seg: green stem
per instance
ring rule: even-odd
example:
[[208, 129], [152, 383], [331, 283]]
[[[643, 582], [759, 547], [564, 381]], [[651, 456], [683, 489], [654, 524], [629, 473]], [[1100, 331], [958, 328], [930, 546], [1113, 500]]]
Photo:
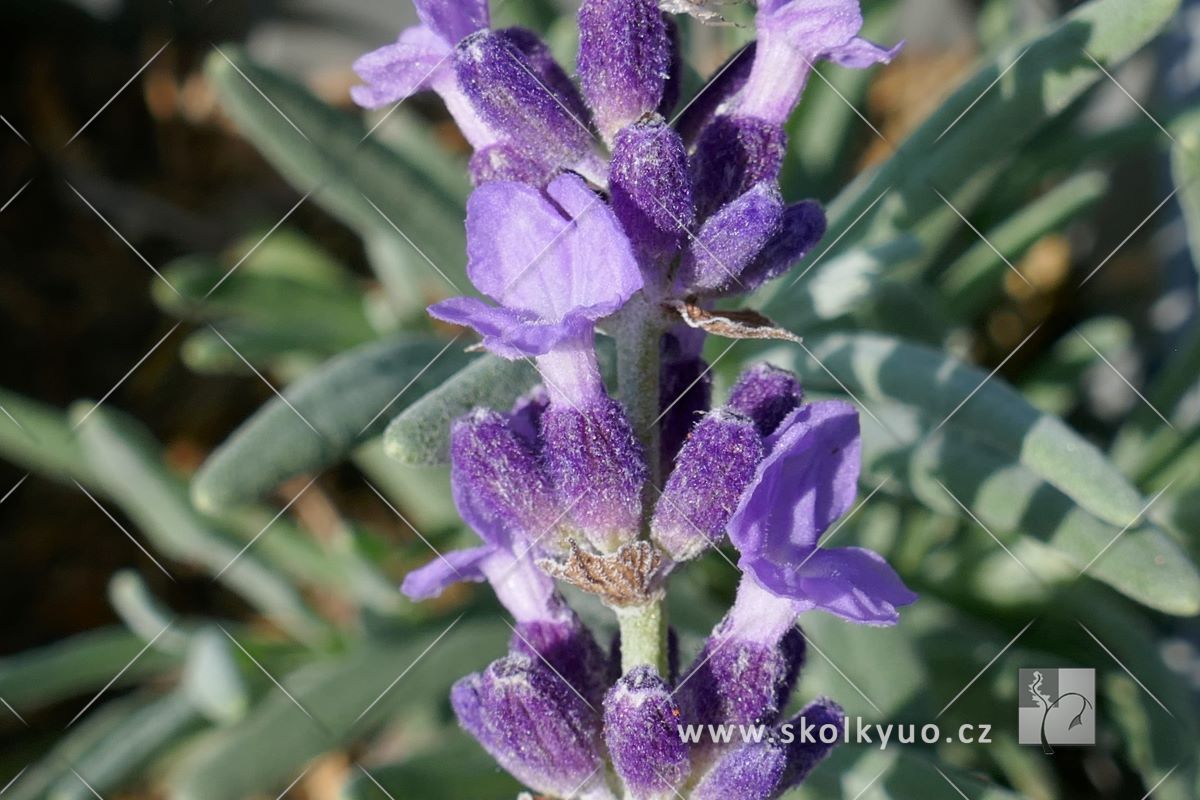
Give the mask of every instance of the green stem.
[[614, 609], [618, 619], [621, 643], [622, 671], [623, 675], [638, 666], [648, 664], [656, 668], [661, 676], [667, 674], [666, 652], [667, 628], [663, 603], [660, 597], [645, 605]]

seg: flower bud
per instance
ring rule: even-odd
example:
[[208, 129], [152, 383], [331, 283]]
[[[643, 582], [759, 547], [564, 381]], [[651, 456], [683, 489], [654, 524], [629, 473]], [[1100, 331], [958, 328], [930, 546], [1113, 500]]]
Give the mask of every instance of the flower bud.
[[727, 523], [763, 455], [763, 443], [751, 419], [726, 409], [717, 409], [704, 416], [692, 431], [679, 454], [676, 465], [656, 506], [651, 526], [652, 537], [675, 561], [684, 561], [695, 557], [721, 540]]
[[624, 783], [629, 800], [666, 800], [677, 796], [677, 792], [687, 779], [690, 769], [688, 744], [680, 737], [678, 725], [683, 724], [682, 715], [666, 683], [652, 667], [643, 665], [635, 668], [621, 678], [608, 693], [604, 701], [604, 735], [615, 770]]
[[465, 520], [477, 531], [501, 529], [510, 536], [521, 534], [533, 539], [541, 536], [555, 521], [557, 513], [553, 491], [533, 448], [510, 427], [505, 416], [493, 410], [477, 409], [454, 423], [452, 427], [450, 447], [452, 488], [456, 503]]
[[772, 739], [744, 744], [722, 755], [700, 782], [691, 795], [692, 800], [770, 800], [778, 795], [778, 790], [787, 770], [787, 748], [782, 742]]
[[699, 217], [704, 218], [760, 182], [774, 182], [780, 173], [786, 149], [786, 133], [781, 125], [753, 117], [721, 115], [713, 119], [701, 132], [692, 158], [691, 169]]
[[569, 167], [587, 158], [591, 147], [591, 136], [584, 122], [571, 111], [572, 100], [541, 76], [520, 45], [526, 43], [523, 37], [507, 31], [485, 31], [472, 34], [457, 45], [455, 52], [455, 68], [459, 84], [478, 114], [507, 143], [518, 149], [529, 158], [556, 166]]
[[728, 406], [753, 420], [760, 435], [767, 436], [773, 432], [788, 414], [800, 405], [802, 398], [802, 388], [796, 376], [790, 372], [761, 361], [751, 366], [744, 371], [730, 392]]
[[820, 739], [819, 734], [822, 727], [830, 725], [839, 731], [843, 730], [845, 715], [840, 705], [827, 698], [818, 698], [803, 709], [790, 722], [794, 731], [809, 726], [818, 733], [818, 742], [803, 741], [797, 736], [788, 747], [787, 766], [780, 790], [784, 791], [801, 783], [809, 774], [831, 751], [836, 744], [827, 744]]
[[779, 230], [785, 206], [778, 189], [773, 183], [764, 182], [756, 185], [709, 217], [683, 256], [679, 270], [679, 281], [686, 291], [710, 295], [739, 293], [746, 290], [740, 275]]
[[744, 85], [750, 73], [755, 57], [756, 44], [751, 42], [731, 56], [706, 82], [705, 87], [680, 114], [674, 126], [688, 145], [694, 142], [703, 129], [736, 95]]
[[661, 263], [675, 257], [687, 240], [694, 221], [694, 211], [685, 148], [677, 133], [660, 117], [655, 116], [624, 128], [617, 135], [612, 155], [609, 180], [613, 210], [634, 247], [644, 271], [661, 265], [654, 275], [645, 275], [649, 280], [665, 278], [666, 264]]
[[826, 228], [826, 217], [820, 205], [812, 201], [805, 201], [789, 206], [783, 213], [779, 230], [746, 268], [740, 277], [744, 288], [738, 291], [751, 291], [785, 273], [809, 252], [823, 238]]
[[[700, 357], [684, 351], [678, 338], [672, 333], [664, 336], [662, 364], [660, 374], [660, 441], [661, 463], [664, 474], [670, 474], [674, 467], [678, 453], [701, 414], [710, 409], [712, 380], [709, 365]], [[685, 337], [696, 332], [689, 330]]]
[[536, 791], [554, 796], [587, 796], [591, 784], [603, 785], [599, 714], [546, 666], [525, 655], [511, 655], [492, 663], [484, 672], [470, 675], [458, 681], [451, 690], [451, 703], [462, 725], [504, 769]]
[[578, 71], [585, 96], [594, 112], [598, 128], [606, 141], [611, 142], [619, 129], [658, 109], [671, 74], [673, 50], [670, 32], [656, 0], [584, 0], [579, 13], [580, 37]]
[[609, 682], [609, 661], [607, 655], [595, 640], [590, 631], [564, 604], [564, 613], [561, 619], [518, 622], [510, 641], [510, 653], [525, 654], [546, 664], [590, 703], [599, 707]]
[[679, 685], [680, 702], [691, 720], [699, 724], [769, 724], [774, 723], [786, 704], [803, 664], [806, 648], [804, 639], [798, 628], [792, 626], [777, 639], [757, 638], [737, 632], [735, 620], [728, 615], [709, 638], [691, 666], [684, 673]]
[[641, 492], [648, 471], [641, 446], [621, 405], [607, 396], [602, 396], [579, 406], [554, 402], [541, 418], [546, 463], [559, 500], [575, 527], [601, 552], [610, 552], [638, 537], [641, 513]]

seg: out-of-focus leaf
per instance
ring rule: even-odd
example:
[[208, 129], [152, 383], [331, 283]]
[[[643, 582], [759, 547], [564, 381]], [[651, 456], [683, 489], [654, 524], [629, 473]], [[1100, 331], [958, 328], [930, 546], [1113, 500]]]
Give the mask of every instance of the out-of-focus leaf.
[[209, 719], [222, 724], [231, 724], [242, 718], [250, 705], [250, 693], [239, 667], [233, 645], [225, 634], [215, 627], [207, 627], [195, 632], [190, 641], [182, 675], [180, 691], [191, 705]]
[[73, 416], [82, 421], [79, 432], [86, 456], [106, 495], [114, 499], [145, 535], [155, 550], [171, 559], [200, 566], [271, 617], [279, 625], [306, 642], [324, 637], [326, 625], [311, 611], [288, 580], [263, 562], [253, 550], [243, 551], [243, 545], [233, 536], [205, 519], [189, 504], [186, 483], [166, 467], [158, 444], [140, 423], [109, 408], [78, 404]]
[[74, 771], [68, 771], [50, 789], [47, 797], [56, 800], [88, 800], [96, 797], [96, 793], [110, 793], [139, 778], [143, 769], [186, 737], [204, 727], [204, 719], [185, 697], [178, 693], [172, 693], [155, 700], [129, 714], [108, 730], [102, 739], [70, 763]]
[[364, 473], [379, 492], [404, 511], [405, 516], [417, 529], [434, 531], [462, 525], [450, 491], [449, 470], [445, 465], [425, 466], [405, 464], [398, 464], [386, 454], [381, 438], [367, 443], [354, 452], [354, 462]]
[[1200, 272], [1200, 112], [1193, 112], [1178, 120], [1174, 126], [1176, 139], [1171, 151], [1173, 182], [1179, 190], [1179, 202], [1184, 215], [1193, 265]]
[[1065, 335], [1023, 375], [1020, 388], [1031, 405], [1043, 412], [1057, 416], [1064, 416], [1082, 400], [1080, 388], [1083, 377], [1092, 368], [1108, 368], [1102, 363], [1105, 358], [1111, 361], [1132, 342], [1133, 332], [1128, 322], [1117, 317], [1095, 317], [1078, 326], [1078, 336], [1073, 332]]
[[153, 641], [159, 649], [174, 654], [182, 653], [187, 643], [187, 637], [184, 631], [174, 628], [175, 616], [158, 601], [138, 572], [131, 569], [123, 569], [111, 578], [108, 585], [109, 600], [117, 614], [127, 627], [147, 642]]
[[386, 455], [402, 463], [412, 465], [435, 465], [447, 462], [449, 431], [453, 420], [478, 406], [506, 409], [537, 382], [537, 373], [527, 361], [508, 361], [489, 354], [477, 359], [404, 410], [387, 427], [383, 438]]
[[957, 319], [971, 320], [984, 310], [998, 295], [1009, 269], [1025, 251], [1043, 236], [1058, 229], [1103, 197], [1108, 187], [1107, 177], [1102, 172], [1084, 172], [1069, 179], [1026, 206], [997, 227], [984, 233], [987, 241], [979, 240], [949, 267], [940, 280], [940, 289], [946, 309]]
[[[830, 223], [826, 241], [838, 242], [831, 254], [853, 247], [885, 241], [913, 228], [930, 213], [941, 212], [945, 205], [933, 188], [952, 198], [959, 187], [986, 169], [1004, 161], [1047, 122], [1105, 76], [1091, 58], [1110, 69], [1148, 42], [1178, 10], [1180, 0], [1147, 0], [1138, 4], [1122, 0], [1091, 0], [1031, 39], [1002, 50], [959, 88], [883, 165], [853, 181], [828, 208]], [[800, 264], [805, 269], [826, 252], [820, 249]], [[808, 276], [814, 280], [829, 268], [825, 263]], [[781, 289], [777, 287], [761, 294], [765, 298]]]
[[89, 484], [91, 478], [77, 440], [67, 421], [64, 413], [53, 407], [0, 388], [0, 456], [23, 467], [62, 481], [78, 480]]
[[401, 713], [415, 708], [445, 705], [452, 682], [503, 654], [511, 632], [501, 621], [486, 622], [464, 621], [446, 630], [445, 623], [408, 635], [405, 642], [368, 642], [339, 660], [315, 663], [289, 675], [276, 676], [296, 702], [276, 690], [259, 703], [244, 720], [231, 727], [209, 734], [175, 767], [168, 779], [174, 797], [184, 800], [237, 800], [289, 784], [313, 756], [353, 740], [385, 722], [403, 723]]
[[[495, 761], [472, 739], [456, 731], [438, 750], [417, 756], [404, 762], [368, 767], [370, 778], [360, 773], [353, 775], [343, 791], [342, 800], [386, 800], [390, 797], [408, 796], [419, 797], [423, 800], [461, 800], [466, 797], [475, 800], [508, 800], [519, 795], [522, 786], [496, 765]], [[382, 791], [371, 779], [383, 786]]]
[[461, 366], [467, 358], [454, 346], [423, 338], [391, 340], [369, 344], [336, 357], [266, 404], [241, 426], [211, 455], [193, 479], [192, 496], [198, 507], [215, 512], [252, 501], [290, 477], [322, 470], [383, 430], [390, 417], [441, 384]]
[[279, 329], [233, 320], [219, 322], [220, 335], [214, 327], [203, 327], [188, 334], [181, 349], [181, 357], [188, 368], [198, 373], [209, 375], [244, 375], [247, 369], [242, 357], [261, 372], [268, 372], [285, 380], [296, 380], [318, 366], [326, 358], [335, 354], [325, 339], [302, 329]]
[[395, 239], [397, 248], [409, 248], [402, 274], [380, 274], [397, 305], [411, 312], [421, 308], [429, 297], [443, 296], [451, 290], [439, 269], [457, 286], [466, 286], [464, 267], [464, 211], [459, 201], [448, 195], [422, 165], [370, 137], [359, 119], [331, 108], [302, 87], [278, 73], [252, 61], [242, 51], [227, 45], [211, 55], [206, 68], [225, 108], [244, 133], [295, 186], [368, 239], [384, 236]]
[[1001, 381], [929, 349], [874, 335], [831, 335], [811, 344], [815, 362], [781, 350], [773, 360], [792, 361], [812, 388], [837, 393], [848, 391], [865, 404], [863, 427], [867, 463], [878, 479], [894, 475], [907, 490], [934, 509], [961, 515], [960, 500], [997, 534], [1025, 533], [1051, 546], [1079, 569], [1146, 604], [1169, 613], [1188, 615], [1200, 610], [1200, 577], [1173, 540], [1152, 524], [1141, 521], [1145, 500], [1097, 449], [1054, 418], [1037, 411]]
[[43, 647], [0, 658], [0, 695], [20, 713], [25, 714], [66, 698], [98, 690], [116, 675], [122, 673], [114, 687], [122, 687], [171, 668], [180, 663], [178, 657], [152, 649], [135, 659], [146, 643], [142, 638], [122, 627], [106, 627], [75, 635]]

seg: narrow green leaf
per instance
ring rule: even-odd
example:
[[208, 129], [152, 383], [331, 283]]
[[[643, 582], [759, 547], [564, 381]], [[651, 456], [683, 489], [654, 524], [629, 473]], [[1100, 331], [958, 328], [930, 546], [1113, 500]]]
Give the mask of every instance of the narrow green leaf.
[[1092, 369], [1108, 369], [1103, 360], [1113, 361], [1133, 342], [1133, 330], [1127, 321], [1118, 317], [1100, 317], [1089, 319], [1077, 328], [1078, 335], [1071, 331], [1062, 337], [1023, 374], [1020, 386], [1021, 391], [1033, 406], [1046, 413], [1062, 417], [1075, 408], [1082, 399], [1081, 387], [1084, 376]]
[[76, 438], [63, 412], [55, 408], [7, 390], [0, 390], [0, 456], [22, 467], [65, 482], [74, 480], [90, 484], [90, 476]]
[[192, 496], [198, 507], [216, 513], [226, 508], [248, 503], [295, 475], [317, 472], [334, 463], [382, 431], [391, 417], [442, 383], [467, 360], [460, 348], [428, 339], [398, 339], [368, 344], [332, 359], [269, 402], [244, 423], [211, 455], [193, 479]]
[[236, 722], [244, 716], [250, 704], [250, 692], [239, 668], [233, 645], [224, 633], [212, 625], [198, 631], [191, 637], [181, 680], [180, 690], [192, 707], [214, 722], [228, 724]]
[[167, 468], [158, 444], [140, 423], [105, 406], [90, 409], [85, 403], [75, 409], [75, 418], [81, 420], [80, 435], [86, 456], [106, 495], [114, 499], [127, 516], [135, 522], [154, 550], [176, 561], [198, 565], [267, 614], [282, 627], [304, 641], [315, 641], [325, 636], [326, 626], [306, 605], [296, 590], [285, 578], [262, 561], [252, 549], [244, 552], [241, 541], [199, 514], [189, 503], [186, 483]]
[[204, 726], [204, 719], [185, 697], [177, 693], [171, 693], [135, 710], [106, 732], [102, 740], [71, 761], [72, 768], [53, 785], [46, 796], [48, 800], [91, 800], [98, 793], [111, 793], [142, 777], [144, 768]]
[[448, 458], [448, 442], [451, 422], [479, 405], [505, 409], [537, 382], [537, 373], [529, 363], [524, 361], [509, 361], [488, 355], [477, 359], [403, 411], [387, 426], [383, 440], [386, 454], [399, 462], [413, 466], [444, 464]]
[[336, 662], [318, 662], [289, 675], [277, 676], [296, 703], [276, 689], [260, 702], [240, 724], [208, 734], [167, 777], [174, 797], [180, 800], [238, 800], [288, 785], [312, 757], [355, 739], [387, 721], [397, 720], [401, 711], [445, 706], [452, 682], [503, 654], [510, 631], [500, 622], [463, 621], [448, 629], [445, 622], [408, 635], [403, 643], [371, 641]]
[[463, 211], [460, 201], [445, 192], [438, 178], [425, 170], [420, 161], [408, 158], [374, 139], [358, 118], [335, 110], [286, 77], [249, 59], [241, 50], [226, 45], [210, 55], [206, 68], [225, 109], [245, 134], [292, 184], [368, 239], [384, 236], [395, 238], [397, 248], [408, 248], [407, 282], [402, 285], [390, 279], [393, 300], [408, 310], [418, 308], [426, 297], [447, 295], [451, 283], [465, 287]]
[[1200, 113], [1193, 112], [1178, 120], [1174, 126], [1176, 139], [1171, 152], [1172, 171], [1174, 184], [1179, 190], [1179, 201], [1186, 224], [1192, 260], [1195, 269], [1200, 271]]
[[122, 627], [115, 626], [98, 629], [66, 638], [47, 646], [0, 658], [0, 695], [23, 715], [62, 700], [98, 690], [128, 665], [114, 686], [123, 687], [173, 667], [181, 661], [178, 657], [151, 649], [135, 660], [146, 643], [142, 638]]
[[173, 654], [182, 654], [187, 644], [187, 634], [182, 630], [174, 629], [175, 615], [156, 598], [140, 574], [132, 569], [124, 569], [115, 574], [108, 583], [108, 595], [110, 603], [123, 623], [146, 642], [154, 641], [157, 649]]
[[398, 763], [369, 766], [370, 778], [360, 773], [352, 775], [343, 791], [342, 800], [386, 800], [390, 797], [411, 796], [429, 800], [508, 800], [519, 795], [522, 786], [496, 765], [495, 761], [472, 739], [456, 730], [437, 749]]

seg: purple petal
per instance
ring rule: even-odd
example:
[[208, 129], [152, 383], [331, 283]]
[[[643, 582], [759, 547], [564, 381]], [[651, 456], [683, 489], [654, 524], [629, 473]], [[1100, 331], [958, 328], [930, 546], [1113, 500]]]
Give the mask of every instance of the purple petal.
[[439, 35], [443, 40], [452, 45], [471, 34], [489, 26], [488, 0], [413, 0], [417, 13], [423, 24]]
[[483, 337], [483, 345], [494, 354], [512, 360], [545, 354], [562, 343], [585, 334], [590, 330], [591, 320], [575, 313], [557, 322], [541, 322], [533, 314], [489, 305], [475, 298], [460, 297], [446, 300], [429, 307], [428, 312], [435, 318], [448, 323], [470, 327]]
[[367, 53], [355, 61], [353, 68], [366, 85], [352, 87], [351, 96], [358, 105], [371, 109], [378, 108], [400, 101], [416, 93], [427, 89], [450, 73], [452, 66], [450, 44], [426, 26], [416, 26], [403, 31], [397, 42]]
[[[819, 698], [806, 706], [790, 721], [793, 731], [798, 731], [809, 725], [819, 741], [814, 742], [804, 741], [797, 735], [787, 749], [787, 766], [779, 788], [784, 791], [803, 782], [811, 772], [832, 750], [842, 739], [841, 733], [844, 729], [845, 715], [840, 705], [827, 698]], [[825, 726], [831, 726], [840, 733], [834, 744], [825, 744], [821, 739], [821, 729]]]
[[613, 210], [635, 248], [643, 265], [652, 268], [678, 254], [694, 222], [694, 209], [685, 148], [677, 133], [657, 116], [626, 127], [617, 134], [612, 156], [609, 181]]
[[497, 551], [491, 544], [473, 548], [451, 551], [438, 556], [424, 566], [408, 573], [403, 580], [401, 591], [412, 600], [418, 601], [436, 597], [450, 586], [463, 581], [479, 582], [485, 579], [483, 564]]
[[790, 205], [784, 212], [780, 229], [742, 274], [741, 279], [746, 291], [751, 291], [785, 273], [811, 250], [824, 235], [826, 228], [826, 217], [820, 205], [812, 200]]
[[516, 148], [508, 144], [498, 143], [481, 148], [470, 158], [469, 168], [474, 186], [478, 186], [493, 181], [511, 181], [537, 186], [544, 186], [554, 174], [554, 167], [538, 161], [529, 157]]
[[728, 407], [753, 419], [757, 429], [762, 436], [767, 436], [774, 432], [783, 420], [800, 405], [802, 398], [802, 389], [796, 375], [765, 362], [760, 362], [749, 367], [743, 372], [730, 392]]
[[652, 538], [676, 561], [690, 560], [723, 538], [726, 525], [744, 489], [750, 482], [763, 455], [762, 440], [749, 418], [724, 409], [718, 409], [704, 416], [695, 427], [679, 454], [677, 462], [657, 503], [651, 525]]
[[619, 129], [656, 110], [662, 101], [672, 65], [672, 43], [669, 30], [656, 0], [584, 0], [579, 13], [580, 36], [578, 70], [585, 96], [594, 112], [599, 130], [607, 141], [611, 141]]
[[704, 219], [710, 214], [749, 190], [757, 184], [776, 181], [782, 166], [786, 148], [787, 136], [781, 124], [749, 116], [722, 115], [715, 118], [702, 130], [690, 163], [699, 218]]
[[842, 67], [862, 69], [870, 67], [880, 63], [890, 63], [901, 51], [905, 45], [903, 41], [890, 48], [884, 48], [862, 38], [856, 37], [849, 42], [828, 52], [825, 57]]
[[783, 566], [798, 564], [815, 548], [822, 533], [851, 507], [857, 492], [857, 480], [861, 463], [858, 415], [853, 405], [838, 401], [824, 401], [803, 406], [795, 411], [774, 435], [771, 451], [759, 466], [754, 484], [747, 490], [729, 524], [730, 538], [745, 558], [752, 561], [771, 562]]
[[510, 427], [516, 433], [540, 454], [541, 445], [540, 438], [540, 421], [549, 404], [549, 395], [544, 386], [539, 385], [518, 399], [514, 404], [511, 412]]
[[604, 701], [604, 724], [605, 738], [614, 768], [621, 779], [631, 800], [656, 800], [673, 797], [686, 780], [690, 771], [689, 748], [679, 735], [678, 726], [682, 723], [681, 712], [667, 684], [651, 666], [639, 666], [622, 677], [608, 693]]
[[533, 187], [511, 182], [490, 183], [475, 189], [468, 202], [468, 273], [474, 285], [509, 309], [530, 313], [545, 322], [561, 322], [573, 314], [595, 320], [613, 313], [642, 286], [641, 276], [627, 240], [610, 208], [576, 175], [562, 174], [547, 187], [548, 198]]
[[779, 795], [776, 791], [785, 775], [787, 764], [787, 747], [778, 741], [763, 741], [743, 745], [723, 755], [700, 782], [690, 796], [694, 800], [768, 800]]
[[863, 548], [849, 547], [815, 550], [803, 560], [791, 564], [763, 559], [748, 560], [743, 565], [764, 586], [776, 594], [795, 599], [809, 609], [821, 610], [854, 622], [872, 625], [892, 625], [898, 621], [897, 607], [914, 602], [918, 596], [907, 588], [895, 572], [879, 554]]
[[779, 231], [784, 207], [778, 188], [772, 183], [763, 181], [718, 211], [705, 222], [682, 258], [679, 270], [679, 282], [689, 293], [718, 294], [744, 291], [740, 276], [744, 269]]

